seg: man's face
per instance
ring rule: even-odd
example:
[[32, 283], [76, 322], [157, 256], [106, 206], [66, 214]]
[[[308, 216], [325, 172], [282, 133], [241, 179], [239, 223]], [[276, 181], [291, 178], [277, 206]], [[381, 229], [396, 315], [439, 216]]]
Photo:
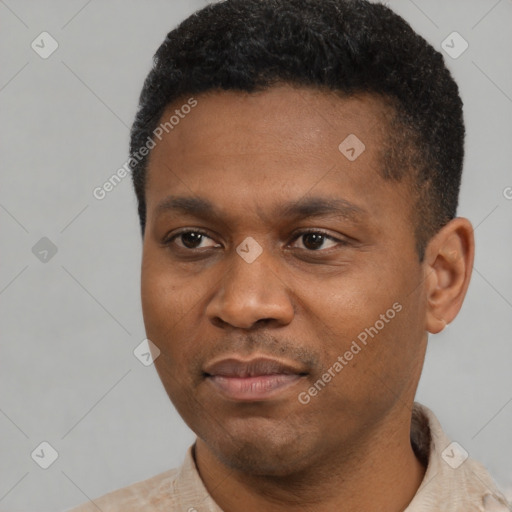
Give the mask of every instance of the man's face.
[[[184, 420], [219, 460], [232, 467], [253, 473], [283, 475], [340, 453], [347, 453], [366, 436], [373, 436], [390, 417], [402, 422], [411, 419], [407, 405], [412, 401], [422, 367], [426, 342], [424, 270], [416, 255], [412, 211], [414, 202], [407, 184], [384, 180], [380, 175], [380, 157], [385, 135], [384, 106], [372, 96], [344, 99], [323, 92], [280, 86], [259, 93], [219, 92], [196, 96], [197, 104], [151, 151], [146, 188], [147, 216], [142, 268], [142, 304], [147, 336], [162, 351], [155, 364], [166, 391]], [[366, 146], [357, 146], [351, 137], [339, 150], [339, 145], [352, 133]], [[254, 358], [272, 359], [276, 362], [243, 365]], [[161, 119], [166, 121], [181, 104], [175, 103]], [[335, 201], [338, 212], [325, 209], [322, 204]], [[203, 208], [207, 201], [214, 211]]]

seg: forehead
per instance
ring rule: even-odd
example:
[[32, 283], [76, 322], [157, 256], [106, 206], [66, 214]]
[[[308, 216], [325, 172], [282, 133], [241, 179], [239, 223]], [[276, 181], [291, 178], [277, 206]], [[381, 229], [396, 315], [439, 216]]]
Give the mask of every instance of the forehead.
[[[278, 152], [286, 151], [299, 154], [316, 149], [327, 150], [338, 150], [339, 143], [349, 134], [356, 133], [359, 138], [374, 146], [383, 144], [390, 108], [377, 96], [370, 94], [360, 94], [347, 97], [331, 91], [287, 85], [282, 84], [254, 93], [234, 91], [210, 91], [196, 97], [197, 105], [192, 111], [178, 119], [173, 117], [179, 123], [172, 127], [166, 139], [175, 150], [190, 151], [191, 147], [182, 144], [189, 141], [191, 136], [202, 137], [201, 147], [194, 148], [195, 154], [204, 154], [207, 149], [217, 154], [223, 150], [222, 143], [227, 151], [258, 152], [264, 143], [267, 150], [274, 149]], [[187, 97], [170, 104], [160, 120], [164, 123], [187, 103]]]
[[381, 154], [386, 138], [388, 107], [378, 98], [369, 94], [346, 97], [331, 92], [282, 85], [255, 93], [228, 91], [215, 91], [196, 96], [197, 106], [181, 111], [188, 98], [175, 102], [167, 108], [161, 120], [164, 124], [172, 115], [181, 114], [178, 121], [157, 143], [150, 155], [146, 185], [146, 198], [148, 213], [159, 208], [168, 195], [201, 196], [213, 203], [250, 205], [261, 211], [267, 205], [274, 211], [277, 203], [286, 199], [298, 199], [313, 192], [316, 197], [323, 195], [336, 196], [357, 206], [371, 199], [373, 210], [379, 207], [377, 195], [384, 196], [397, 185], [382, 179], [380, 174]]

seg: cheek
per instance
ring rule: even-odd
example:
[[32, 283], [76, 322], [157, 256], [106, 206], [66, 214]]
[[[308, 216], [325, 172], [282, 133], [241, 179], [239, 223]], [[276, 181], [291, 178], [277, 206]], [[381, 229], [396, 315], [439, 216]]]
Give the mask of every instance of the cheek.
[[200, 284], [198, 278], [184, 278], [171, 268], [168, 261], [162, 260], [158, 261], [158, 256], [150, 258], [149, 250], [143, 257], [141, 276], [141, 297], [143, 318], [147, 337], [157, 345], [161, 352], [161, 356], [155, 361], [162, 371], [172, 372], [175, 376], [183, 374], [195, 357], [197, 333], [201, 322], [200, 313], [204, 307], [204, 302], [207, 290], [205, 286]]
[[[155, 359], [154, 365], [171, 401], [179, 408], [175, 398], [187, 393], [188, 385], [182, 370], [187, 366], [183, 363], [188, 357], [185, 350], [183, 350], [186, 333], [179, 330], [186, 328], [187, 324], [185, 301], [170, 277], [165, 271], [161, 271], [154, 265], [143, 264], [141, 276], [141, 293], [142, 309], [146, 335], [160, 350], [159, 357]], [[178, 344], [174, 340], [179, 340]]]
[[380, 269], [376, 268], [374, 272], [368, 271], [345, 275], [344, 279], [316, 294], [308, 306], [315, 314], [316, 327], [325, 350], [323, 361], [327, 369], [333, 365], [339, 356], [344, 356], [343, 369], [333, 387], [346, 386], [345, 390], [355, 394], [363, 394], [379, 388], [384, 380], [391, 388], [402, 385], [396, 381], [399, 374], [408, 374], [416, 364], [422, 352], [421, 341], [421, 306], [418, 293], [410, 293], [410, 286], [404, 276], [390, 272], [384, 272], [381, 265]]
[[355, 273], [351, 276], [346, 276], [328, 287], [324, 287], [321, 293], [316, 293], [310, 301], [310, 307], [323, 322], [328, 327], [332, 330], [334, 335], [338, 335], [343, 338], [355, 337], [366, 328], [370, 327], [378, 320], [381, 314], [385, 314], [387, 310], [391, 308], [400, 295], [398, 291], [394, 289], [392, 284], [384, 285], [376, 283], [376, 279], [366, 273]]
[[154, 268], [143, 267], [141, 278], [141, 298], [143, 315], [147, 331], [154, 331], [158, 333], [172, 324], [174, 320], [176, 311], [176, 307], [179, 302], [176, 295], [175, 290], [165, 275]]
[[162, 350], [167, 350], [171, 348], [168, 342], [187, 310], [186, 305], [185, 288], [177, 286], [171, 272], [156, 261], [144, 254], [141, 272], [141, 301], [143, 317], [147, 336]]

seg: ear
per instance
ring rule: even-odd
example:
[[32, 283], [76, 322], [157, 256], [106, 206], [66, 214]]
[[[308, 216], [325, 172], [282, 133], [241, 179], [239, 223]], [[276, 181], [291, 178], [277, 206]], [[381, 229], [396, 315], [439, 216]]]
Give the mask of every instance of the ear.
[[473, 228], [469, 220], [465, 218], [455, 218], [443, 227], [431, 240], [426, 248], [424, 263], [427, 307], [426, 314], [426, 330], [433, 334], [442, 331], [447, 324], [453, 321], [461, 307], [469, 285], [473, 265], [475, 248]]

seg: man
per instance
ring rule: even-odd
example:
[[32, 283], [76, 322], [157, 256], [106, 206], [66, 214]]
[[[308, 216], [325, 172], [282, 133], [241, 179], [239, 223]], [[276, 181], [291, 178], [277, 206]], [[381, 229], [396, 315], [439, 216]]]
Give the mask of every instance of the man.
[[459, 312], [469, 283], [475, 251], [471, 222], [456, 215], [464, 149], [464, 127], [459, 92], [440, 54], [388, 8], [361, 0], [227, 0], [201, 9], [169, 34], [155, 55], [155, 64], [145, 82], [131, 136], [131, 164], [143, 239], [142, 284], [143, 315], [159, 375], [174, 406], [197, 437], [182, 466], [98, 499], [76, 510], [273, 512], [290, 511], [369, 511], [390, 512], [511, 510], [485, 470], [445, 436], [433, 413], [414, 401], [429, 334], [440, 332]]

